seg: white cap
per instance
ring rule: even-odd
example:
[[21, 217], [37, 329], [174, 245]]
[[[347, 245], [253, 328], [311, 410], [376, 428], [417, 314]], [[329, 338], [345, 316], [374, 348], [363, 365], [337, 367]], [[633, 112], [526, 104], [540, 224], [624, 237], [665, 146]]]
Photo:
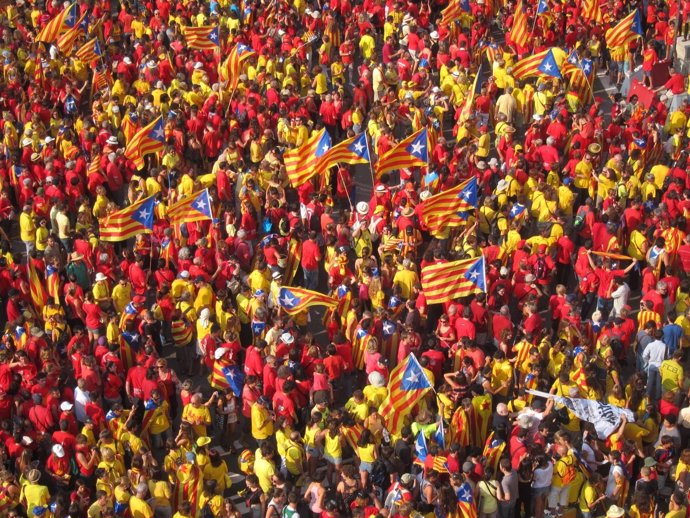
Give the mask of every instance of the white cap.
[[496, 192], [499, 193], [504, 191], [508, 189], [509, 184], [508, 183], [505, 179], [501, 179], [498, 183], [496, 188]]
[[214, 357], [217, 361], [218, 360], [225, 354], [226, 350], [225, 348], [221, 347], [219, 348], [217, 348], [214, 353]]
[[132, 63], [132, 61], [130, 57], [129, 56], [125, 56], [123, 59], [124, 63], [128, 65], [131, 65]]
[[201, 69], [203, 68], [203, 64], [202, 63], [197, 61], [194, 65], [194, 69]]
[[118, 143], [117, 137], [113, 136], [111, 136], [107, 139], [106, 143], [113, 145], [117, 145]]
[[180, 277], [185, 279], [189, 278], [190, 275], [188, 271], [184, 270], [181, 272], [180, 273]]
[[424, 200], [428, 199], [432, 195], [430, 191], [429, 190], [425, 190], [421, 192], [419, 196], [420, 196], [420, 200], [424, 201]]
[[107, 278], [102, 272], [98, 272], [95, 277], [96, 282], [103, 281], [107, 280]]
[[283, 332], [285, 333], [281, 334], [280, 339], [281, 341], [287, 344], [291, 344], [295, 341], [293, 335], [287, 332]]
[[51, 136], [47, 136], [45, 139], [45, 143], [47, 144], [55, 141], [55, 139]]
[[63, 446], [59, 444], [55, 444], [54, 446], [53, 444], [52, 450], [53, 454], [59, 458], [61, 458], [65, 456], [65, 452]]
[[60, 409], [63, 411], [68, 411], [72, 409], [74, 405], [66, 401], [65, 401], [60, 404]]
[[359, 214], [364, 215], [368, 214], [369, 210], [369, 206], [367, 202], [361, 201], [362, 202], [358, 202], [356, 206], [356, 210]]

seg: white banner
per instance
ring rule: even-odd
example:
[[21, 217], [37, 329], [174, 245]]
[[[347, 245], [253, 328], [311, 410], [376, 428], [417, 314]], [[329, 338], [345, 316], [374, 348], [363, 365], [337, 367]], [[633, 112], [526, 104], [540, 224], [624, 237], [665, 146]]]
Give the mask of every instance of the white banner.
[[580, 419], [594, 424], [595, 428], [600, 439], [604, 440], [610, 436], [617, 428], [620, 424], [621, 416], [625, 414], [629, 422], [634, 422], [634, 413], [630, 410], [597, 401], [580, 398], [574, 398], [557, 396], [540, 391], [530, 389], [525, 392], [541, 397], [553, 399], [556, 402], [566, 407]]

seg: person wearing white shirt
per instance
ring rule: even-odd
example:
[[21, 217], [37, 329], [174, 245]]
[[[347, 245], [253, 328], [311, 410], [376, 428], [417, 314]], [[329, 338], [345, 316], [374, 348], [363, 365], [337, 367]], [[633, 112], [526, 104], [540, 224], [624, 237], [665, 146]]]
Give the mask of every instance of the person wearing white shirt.
[[647, 391], [648, 397], [654, 401], [658, 401], [661, 395], [661, 378], [659, 369], [662, 362], [666, 359], [667, 353], [667, 345], [662, 341], [663, 335], [663, 330], [656, 330], [654, 333], [655, 340], [649, 343], [642, 354], [642, 360], [647, 370], [648, 379], [647, 384]]
[[85, 380], [81, 378], [77, 380], [77, 386], [74, 391], [74, 410], [77, 421], [84, 423], [88, 417], [85, 408], [86, 405], [91, 402], [89, 393], [85, 389]]
[[613, 308], [611, 316], [615, 317], [620, 316], [621, 312], [625, 305], [627, 305], [630, 293], [631, 290], [622, 277], [614, 277], [614, 284], [612, 287], [611, 297], [613, 300]]

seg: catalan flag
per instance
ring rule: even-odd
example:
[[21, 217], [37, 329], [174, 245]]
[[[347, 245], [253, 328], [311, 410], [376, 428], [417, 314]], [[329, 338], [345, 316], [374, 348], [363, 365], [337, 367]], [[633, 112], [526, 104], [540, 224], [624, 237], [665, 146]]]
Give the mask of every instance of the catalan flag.
[[464, 482], [457, 491], [458, 507], [459, 515], [465, 518], [478, 518], [478, 513], [476, 504], [474, 501], [472, 488], [468, 482]]
[[643, 36], [643, 33], [639, 9], [635, 9], [618, 23], [616, 26], [611, 28], [607, 31], [605, 36], [607, 47], [612, 48], [626, 46], [635, 39]]
[[423, 466], [425, 461], [428, 456], [428, 450], [425, 436], [423, 430], [419, 430], [417, 437], [415, 441], [415, 464], [421, 465]]
[[499, 462], [507, 443], [503, 440], [495, 437], [495, 432], [492, 431], [486, 441], [483, 451], [483, 455], [486, 459], [486, 466], [492, 468], [496, 473], [497, 471]]
[[463, 11], [463, 6], [460, 0], [451, 0], [448, 4], [441, 12], [441, 20], [439, 21], [439, 25], [449, 25], [461, 18]]
[[97, 60], [102, 56], [102, 52], [100, 44], [97, 38], [93, 38], [87, 42], [80, 48], [75, 52], [75, 57], [84, 63], [91, 63]]
[[563, 66], [563, 75], [568, 79], [569, 85], [569, 89], [577, 94], [577, 96], [582, 103], [586, 104], [590, 102], [592, 98], [592, 90], [590, 81], [590, 77], [593, 71], [593, 63], [591, 59], [580, 59], [574, 50], [568, 58], [566, 62]]
[[134, 237], [139, 234], [152, 232], [154, 221], [154, 207], [155, 201], [153, 196], [152, 196], [139, 201], [124, 209], [113, 213], [106, 217], [101, 224], [99, 233], [101, 240], [113, 242], [122, 241]]
[[237, 397], [241, 397], [242, 390], [244, 383], [244, 374], [242, 370], [238, 365], [230, 364], [226, 361], [220, 360], [215, 360], [212, 373], [209, 377], [211, 387], [217, 390], [225, 390], [230, 388]]
[[446, 448], [445, 427], [442, 419], [437, 427], [437, 428], [432, 437], [438, 446], [441, 450], [445, 450]]
[[525, 79], [531, 77], [541, 76], [546, 74], [538, 68], [540, 67], [549, 53], [551, 53], [557, 66], [562, 67], [567, 55], [561, 48], [556, 47], [552, 47], [545, 50], [524, 58], [516, 63], [513, 68], [513, 76], [516, 79]]
[[36, 42], [52, 43], [62, 34], [75, 26], [78, 19], [78, 7], [77, 3], [73, 3], [58, 14], [45, 25], [38, 33], [34, 40]]
[[549, 7], [548, 2], [547, 0], [539, 0], [536, 12], [537, 15], [545, 13], [549, 11]]
[[213, 216], [211, 199], [207, 188], [185, 198], [168, 207], [167, 216], [171, 225], [178, 225], [184, 223], [212, 220]]
[[345, 140], [328, 149], [326, 153], [322, 155], [316, 167], [316, 174], [321, 174], [331, 167], [339, 163], [356, 164], [364, 164], [369, 163], [370, 159], [366, 137], [366, 133], [363, 132], [356, 136]]
[[294, 287], [282, 287], [279, 292], [278, 303], [290, 316], [301, 312], [313, 306], [325, 306], [328, 308], [333, 308], [337, 307], [338, 303], [335, 299], [327, 295], [307, 289]]
[[94, 72], [92, 80], [92, 91], [100, 91], [106, 88], [109, 88], [113, 83], [111, 74], [109, 70], [102, 70], [94, 69]]
[[432, 196], [423, 202], [421, 213], [422, 220], [431, 234], [436, 234], [445, 228], [461, 226], [467, 219], [465, 212], [476, 209], [478, 202], [478, 182], [475, 176], [452, 188]]
[[560, 68], [556, 60], [552, 49], [548, 49], [545, 56], [541, 63], [536, 68], [544, 75], [560, 79], [562, 79]]
[[303, 145], [298, 148], [290, 150], [284, 153], [284, 161], [286, 172], [292, 186], [297, 187], [303, 184], [316, 174], [316, 167], [319, 163], [319, 159], [331, 148], [331, 138], [325, 128], [323, 128], [312, 135]]
[[599, 0], [582, 0], [582, 8], [580, 13], [581, 17], [584, 21], [590, 21], [597, 25], [604, 22], [604, 17], [600, 5]]
[[237, 86], [241, 72], [241, 66], [244, 61], [252, 56], [256, 55], [256, 52], [252, 50], [249, 46], [239, 43], [231, 50], [227, 58], [222, 64], [219, 71], [219, 76], [221, 81], [227, 81], [229, 89], [234, 90]]
[[288, 257], [284, 272], [283, 282], [288, 285], [291, 284], [295, 277], [302, 258], [302, 242], [293, 236], [288, 247]]
[[481, 257], [434, 264], [427, 266], [421, 270], [421, 281], [424, 293], [428, 304], [441, 303], [476, 293], [486, 292], [485, 258]]
[[125, 156], [132, 160], [137, 169], [143, 168], [144, 164], [144, 156], [148, 154], [162, 152], [165, 145], [165, 134], [162, 116], [160, 116], [138, 131], [127, 145], [125, 149]]
[[415, 167], [422, 167], [428, 165], [428, 133], [427, 128], [422, 128], [401, 141], [382, 156], [379, 159], [375, 166], [376, 172], [378, 176], [386, 172], [397, 169]]
[[216, 26], [204, 26], [200, 27], [183, 27], [182, 32], [186, 41], [188, 48], [198, 50], [216, 50], [220, 48], [219, 28]]
[[474, 104], [475, 98], [481, 91], [481, 84], [482, 84], [479, 80], [482, 73], [482, 69], [483, 63], [480, 63], [479, 68], [475, 76], [472, 87], [469, 93], [464, 102], [458, 121], [459, 124], [462, 124], [470, 118]]
[[31, 257], [28, 257], [27, 263], [28, 279], [32, 301], [37, 311], [41, 313], [48, 300], [48, 294], [42, 280], [39, 276]]
[[46, 269], [47, 293], [53, 299], [56, 304], [59, 304], [60, 296], [60, 280], [59, 273], [57, 268], [51, 264], [47, 264]]
[[414, 354], [410, 354], [407, 358], [393, 369], [390, 375], [388, 385], [388, 395], [381, 405], [380, 412], [386, 423], [387, 430], [392, 434], [398, 434], [403, 425], [404, 419], [427, 392], [433, 388], [423, 369]]
[[524, 6], [522, 0], [519, 0], [516, 6], [515, 12], [513, 17], [513, 21], [510, 33], [510, 38], [513, 43], [521, 47], [527, 47], [530, 32], [528, 26], [527, 14]]
[[56, 44], [60, 51], [66, 55], [70, 55], [77, 40], [82, 35], [86, 35], [88, 31], [88, 18], [87, 20], [88, 11], [86, 11], [77, 22], [74, 27], [66, 31], [65, 33], [58, 37]]

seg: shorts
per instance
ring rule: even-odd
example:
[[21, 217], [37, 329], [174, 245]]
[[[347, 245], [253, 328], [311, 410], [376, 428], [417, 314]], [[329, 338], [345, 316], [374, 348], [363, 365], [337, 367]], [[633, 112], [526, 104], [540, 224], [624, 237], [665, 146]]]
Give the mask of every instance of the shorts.
[[371, 473], [373, 469], [373, 463], [361, 461], [359, 466], [359, 470], [364, 472]]
[[550, 489], [550, 486], [544, 486], [546, 487], [535, 488], [531, 488], [531, 496], [534, 497], [540, 497], [548, 494]]
[[336, 466], [340, 466], [342, 463], [342, 457], [333, 457], [325, 453], [324, 452], [323, 457], [327, 462], [328, 462]]
[[323, 453], [321, 449], [310, 446], [306, 446], [305, 450], [306, 450], [307, 455], [308, 455], [313, 458], [319, 459], [323, 457]]
[[97, 336], [100, 335], [100, 327], [98, 328], [93, 328], [87, 327], [88, 332], [89, 332], [92, 334]]
[[554, 509], [558, 507], [564, 508], [569, 505], [569, 496], [571, 484], [565, 486], [560, 488], [552, 487], [550, 492], [548, 496], [548, 506], [550, 509]]

